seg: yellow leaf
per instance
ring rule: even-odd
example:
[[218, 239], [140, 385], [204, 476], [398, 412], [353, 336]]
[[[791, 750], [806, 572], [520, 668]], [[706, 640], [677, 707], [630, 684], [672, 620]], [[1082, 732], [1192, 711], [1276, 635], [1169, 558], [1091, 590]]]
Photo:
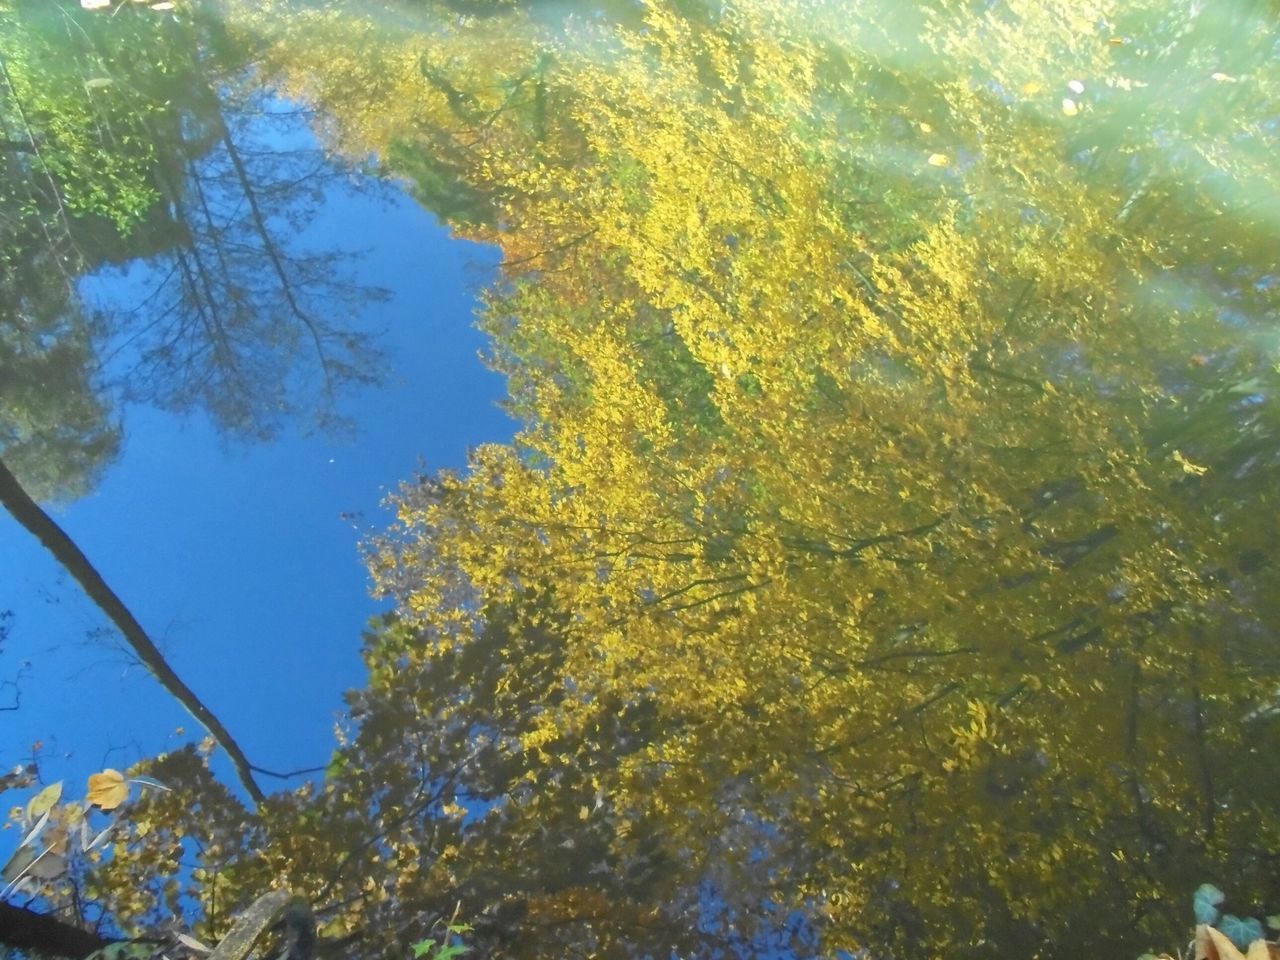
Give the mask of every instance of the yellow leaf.
[[946, 154], [938, 153], [934, 153], [928, 157], [927, 164], [938, 167], [943, 167], [949, 164], [949, 158]]
[[580, 807], [579, 814], [579, 819], [584, 820], [588, 819], [590, 814], [589, 808], [585, 805]]
[[1179, 450], [1173, 450], [1173, 459], [1182, 466], [1184, 473], [1194, 476], [1201, 476], [1207, 473], [1210, 469], [1206, 466], [1202, 466], [1189, 461]]
[[121, 773], [113, 769], [107, 769], [102, 772], [90, 775], [88, 782], [88, 801], [90, 805], [97, 806], [106, 811], [114, 810], [128, 798], [129, 788]]
[[1079, 112], [1079, 108], [1075, 101], [1069, 98], [1064, 98], [1062, 101], [1062, 112], [1068, 116], [1076, 116]]
[[927, 122], [919, 122], [919, 129], [923, 132], [927, 134], [932, 133], [934, 128]]
[[62, 789], [62, 782], [60, 781], [43, 789], [30, 800], [26, 809], [26, 818], [28, 823], [33, 823], [50, 810], [60, 800]]

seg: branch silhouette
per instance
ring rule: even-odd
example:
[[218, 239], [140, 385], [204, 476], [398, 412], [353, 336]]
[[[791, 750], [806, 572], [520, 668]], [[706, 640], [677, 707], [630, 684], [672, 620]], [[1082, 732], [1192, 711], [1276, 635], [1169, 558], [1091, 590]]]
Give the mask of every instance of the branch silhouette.
[[256, 804], [266, 797], [253, 776], [253, 767], [237, 742], [218, 718], [177, 674], [131, 612], [66, 532], [31, 498], [5, 464], [0, 459], [0, 502], [16, 520], [46, 547], [118, 629], [134, 652], [165, 689], [174, 696], [209, 733], [229, 756], [246, 791]]

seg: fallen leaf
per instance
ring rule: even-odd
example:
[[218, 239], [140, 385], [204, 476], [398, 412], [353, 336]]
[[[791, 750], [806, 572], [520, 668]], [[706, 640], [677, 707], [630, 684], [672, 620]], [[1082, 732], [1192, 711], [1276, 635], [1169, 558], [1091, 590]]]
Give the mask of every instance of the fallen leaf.
[[26, 808], [26, 822], [30, 824], [51, 810], [61, 798], [63, 783], [60, 781], [45, 788], [31, 798]]
[[1075, 101], [1069, 98], [1064, 98], [1062, 101], [1062, 112], [1068, 116], [1076, 116], [1079, 112], [1079, 108]]
[[1256, 939], [1250, 944], [1247, 953], [1242, 953], [1225, 934], [1213, 927], [1202, 924], [1196, 927], [1195, 950], [1195, 960], [1273, 960], [1280, 955], [1280, 950], [1264, 939]]
[[35, 848], [28, 846], [18, 848], [0, 871], [0, 878], [8, 884], [12, 884], [25, 875], [28, 869], [39, 854]]
[[90, 775], [88, 782], [89, 791], [87, 799], [90, 805], [97, 806], [105, 811], [113, 810], [128, 798], [129, 788], [121, 773], [113, 769], [107, 769], [102, 772]]
[[1173, 457], [1174, 461], [1180, 464], [1184, 473], [1194, 476], [1201, 476], [1209, 472], [1209, 467], [1198, 465], [1189, 460], [1179, 450], [1173, 450]]
[[938, 153], [934, 153], [929, 156], [927, 160], [927, 164], [937, 167], [945, 167], [950, 163], [949, 158], [946, 154]]
[[175, 938], [185, 946], [196, 952], [207, 954], [211, 953], [212, 949], [196, 939], [185, 934], [178, 933]]
[[107, 8], [111, 5], [111, 0], [80, 0], [81, 7], [86, 10], [95, 10]]
[[34, 860], [26, 871], [26, 875], [42, 880], [53, 880], [63, 875], [67, 868], [67, 857], [51, 848], [46, 848], [44, 852]]

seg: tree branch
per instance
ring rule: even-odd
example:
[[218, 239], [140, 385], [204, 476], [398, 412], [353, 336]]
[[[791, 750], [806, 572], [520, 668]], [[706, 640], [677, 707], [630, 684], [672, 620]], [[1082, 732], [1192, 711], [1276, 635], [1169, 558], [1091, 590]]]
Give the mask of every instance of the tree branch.
[[74, 958], [82, 958], [115, 942], [46, 914], [42, 914], [0, 901], [0, 945], [32, 954]]
[[229, 756], [245, 789], [256, 804], [266, 796], [254, 779], [250, 762], [224, 725], [175, 672], [134, 616], [74, 542], [40, 506], [33, 501], [4, 463], [0, 459], [0, 501], [12, 516], [47, 548], [119, 630], [134, 652], [167, 691], [172, 694], [213, 737]]

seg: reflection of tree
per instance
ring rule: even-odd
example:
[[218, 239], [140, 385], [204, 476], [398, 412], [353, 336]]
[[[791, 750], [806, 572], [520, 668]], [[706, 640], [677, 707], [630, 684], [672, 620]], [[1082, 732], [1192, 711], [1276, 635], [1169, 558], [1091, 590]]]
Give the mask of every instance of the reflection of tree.
[[[277, 796], [251, 813], [212, 782], [207, 769], [189, 752], [161, 759], [150, 771], [175, 789], [136, 808], [121, 831], [132, 851], [87, 879], [117, 917], [146, 916], [165, 900], [165, 879], [143, 865], [161, 856], [175, 835], [193, 838], [206, 853], [199, 862], [203, 876], [216, 876], [232, 908], [281, 873], [319, 907], [327, 935], [353, 939], [361, 956], [400, 956], [458, 909], [474, 924], [474, 949], [484, 957], [574, 956], [585, 941], [602, 957], [649, 955], [716, 956], [717, 950], [746, 944], [728, 923], [720, 925], [706, 885], [690, 877], [706, 866], [701, 853], [673, 848], [656, 822], [633, 816], [605, 786], [620, 762], [645, 750], [658, 734], [659, 717], [649, 702], [610, 702], [604, 715], [580, 729], [547, 739], [539, 735], [540, 716], [574, 695], [564, 673], [563, 624], [547, 619], [539, 628], [515, 630], [516, 611], [492, 611], [471, 642], [428, 662], [405, 663], [389, 651], [420, 648], [429, 638], [391, 616], [376, 626], [367, 651], [375, 686], [350, 696], [354, 730], [331, 764], [324, 792]], [[745, 823], [726, 843], [768, 845], [764, 833]], [[532, 590], [520, 604], [526, 613], [546, 605]], [[218, 936], [221, 918], [208, 915], [204, 934]], [[697, 858], [675, 870], [676, 858]]]
[[[109, 415], [109, 407], [95, 388], [94, 336], [67, 280], [57, 271], [57, 260], [45, 249], [33, 244], [6, 258], [0, 277], [0, 397], [0, 450], [36, 498], [79, 495], [91, 485], [99, 469], [115, 455], [120, 437]], [[11, 226], [13, 221], [7, 217], [0, 221], [0, 231]]]
[[[177, 16], [129, 3], [95, 15], [73, 3], [19, 2], [0, 5], [0, 330], [0, 475], [5, 508], [56, 554], [156, 676], [228, 749], [251, 797], [261, 799], [247, 760], [217, 719], [161, 658], [141, 626], [70, 540], [32, 500], [83, 494], [119, 446], [109, 400], [147, 401], [182, 412], [204, 409], [218, 427], [241, 437], [269, 438], [287, 416], [313, 412], [321, 423], [330, 422], [343, 389], [375, 380], [377, 358], [354, 321], [354, 310], [375, 293], [348, 281], [339, 254], [304, 251], [296, 241], [336, 168], [312, 150], [291, 148], [289, 135], [267, 130], [271, 114], [235, 86], [248, 55], [190, 9]], [[155, 287], [132, 309], [89, 312], [81, 301], [80, 280], [98, 268], [141, 258], [147, 260]]]
[[[19, 2], [0, 11], [0, 150], [0, 255], [3, 259], [0, 400], [0, 451], [37, 497], [82, 493], [117, 447], [109, 399], [150, 402], [182, 413], [204, 408], [216, 425], [239, 437], [268, 438], [291, 416], [331, 423], [344, 390], [376, 380], [378, 360], [367, 333], [354, 324], [355, 310], [378, 292], [358, 287], [343, 268], [344, 253], [304, 250], [298, 239], [323, 191], [341, 171], [304, 146], [285, 116], [235, 91], [249, 52], [194, 10], [179, 17], [132, 4], [95, 14], [73, 4]], [[123, 264], [142, 258], [149, 268], [138, 275], [155, 284], [132, 305], [113, 303], [89, 315], [79, 299], [79, 279], [108, 263]]]
[[[1274, 898], [1274, 792], [1245, 766], [1268, 722], [1256, 691], [1275, 686], [1268, 607], [1230, 613], [1243, 598], [1273, 590], [1274, 358], [1240, 343], [1274, 311], [1274, 219], [1269, 200], [1278, 194], [1265, 138], [1222, 130], [1263, 130], [1273, 112], [1272, 26], [1249, 4], [1223, 4], [1201, 19], [1149, 2], [1084, 25], [1037, 3], [998, 6], [971, 18], [936, 4], [858, 3], [819, 23], [823, 6], [743, 0], [727, 4], [646, 3], [644, 29], [554, 44], [554, 69], [530, 72], [541, 57], [517, 12], [507, 45], [481, 44], [492, 22], [431, 36], [367, 27], [363, 7], [276, 54], [290, 84], [336, 112], [340, 146], [430, 153], [432, 163], [404, 164], [430, 202], [445, 166], [500, 211], [491, 219], [457, 214], [461, 230], [501, 242], [511, 283], [493, 293], [485, 321], [527, 424], [515, 448], [478, 450], [467, 477], [446, 477], [401, 499], [405, 538], [374, 570], [428, 634], [470, 643], [469, 621], [538, 580], [565, 618], [566, 668], [581, 693], [548, 706], [540, 727], [548, 742], [602, 714], [607, 697], [654, 702], [661, 718], [654, 744], [621, 762], [612, 792], [663, 821], [668, 843], [705, 852], [742, 806], [779, 836], [778, 879], [794, 905], [820, 911], [833, 942], [902, 955], [933, 952], [1059, 955], [1143, 945], [1179, 923], [1176, 903], [1211, 870], [1261, 901]], [[727, 872], [750, 860], [742, 846], [717, 856]], [[411, 665], [431, 650], [392, 648]]]
[[185, 158], [184, 180], [173, 185], [170, 212], [180, 227], [178, 242], [148, 261], [154, 285], [142, 302], [118, 320], [118, 354], [126, 360], [119, 380], [125, 397], [180, 411], [203, 408], [219, 427], [240, 436], [267, 438], [290, 416], [312, 413], [321, 425], [332, 422], [343, 389], [376, 381], [378, 360], [367, 335], [350, 325], [356, 309], [377, 292], [356, 285], [343, 270], [343, 253], [303, 251], [295, 237], [308, 224], [322, 191], [338, 173], [315, 149], [280, 146], [273, 142], [299, 138], [295, 116], [242, 104], [234, 111], [221, 109], [217, 102], [202, 119], [208, 150]]

